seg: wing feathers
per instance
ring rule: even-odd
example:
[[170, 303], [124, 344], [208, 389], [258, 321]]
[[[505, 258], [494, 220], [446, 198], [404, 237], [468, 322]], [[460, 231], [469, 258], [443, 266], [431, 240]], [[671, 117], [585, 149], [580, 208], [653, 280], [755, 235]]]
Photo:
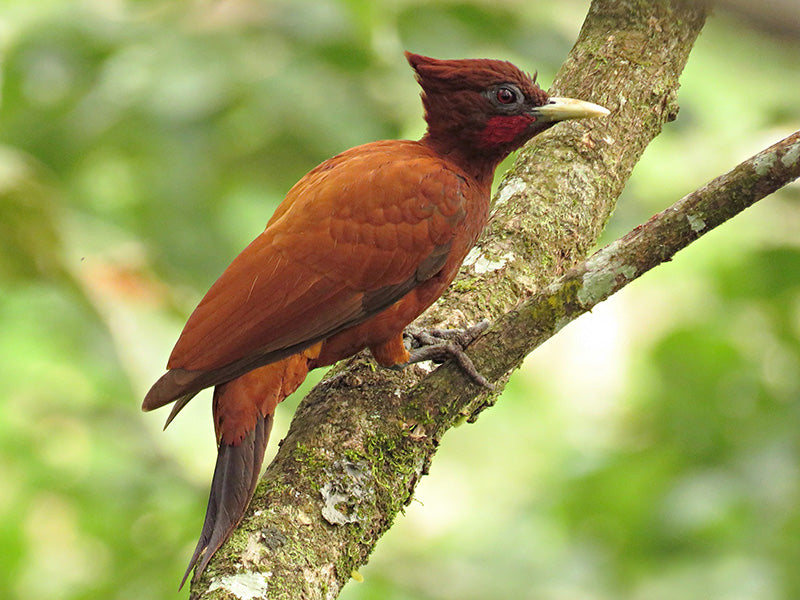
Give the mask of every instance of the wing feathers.
[[158, 381], [145, 403], [145, 408], [152, 408], [237, 376], [253, 368], [284, 357], [365, 320], [394, 303], [421, 282], [434, 275], [445, 264], [453, 240], [464, 220], [463, 176], [414, 141], [368, 144], [343, 153], [312, 171], [291, 190], [263, 233], [234, 260], [212, 287], [191, 316], [167, 363], [172, 372]]

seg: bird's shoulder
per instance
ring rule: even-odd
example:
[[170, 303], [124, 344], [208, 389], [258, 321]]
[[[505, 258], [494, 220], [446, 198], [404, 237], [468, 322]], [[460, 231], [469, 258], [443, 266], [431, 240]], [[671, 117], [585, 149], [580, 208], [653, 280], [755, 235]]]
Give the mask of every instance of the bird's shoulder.
[[351, 149], [327, 161], [312, 171], [292, 188], [282, 206], [266, 227], [263, 243], [292, 263], [298, 263], [361, 291], [395, 284], [415, 276], [416, 269], [434, 253], [441, 254], [442, 248], [449, 245], [462, 227], [475, 187], [462, 171], [419, 142], [394, 141], [373, 143]]
[[293, 228], [304, 227], [308, 221], [319, 221], [329, 218], [345, 220], [354, 225], [376, 225], [404, 223], [414, 224], [429, 218], [431, 209], [450, 216], [462, 209], [466, 198], [475, 193], [478, 187], [468, 174], [421, 142], [400, 140], [374, 142], [352, 148], [327, 160], [312, 170], [293, 186], [268, 223], [268, 227], [276, 225]]

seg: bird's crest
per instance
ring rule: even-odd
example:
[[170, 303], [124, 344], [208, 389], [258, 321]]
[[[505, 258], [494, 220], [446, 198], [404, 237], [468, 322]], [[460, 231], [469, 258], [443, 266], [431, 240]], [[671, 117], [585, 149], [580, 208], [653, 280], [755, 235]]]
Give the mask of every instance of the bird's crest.
[[405, 56], [416, 74], [418, 82], [427, 94], [445, 93], [463, 90], [481, 90], [500, 83], [515, 83], [527, 97], [544, 104], [548, 97], [547, 93], [539, 87], [536, 81], [537, 74], [530, 75], [524, 72], [511, 63], [506, 61], [483, 59], [440, 60], [412, 53], [406, 51]]

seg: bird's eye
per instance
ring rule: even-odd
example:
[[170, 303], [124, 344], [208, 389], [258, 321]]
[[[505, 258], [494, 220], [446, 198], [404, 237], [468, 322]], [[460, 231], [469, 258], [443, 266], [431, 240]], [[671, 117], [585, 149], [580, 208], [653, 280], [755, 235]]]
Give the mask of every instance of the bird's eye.
[[496, 94], [496, 98], [499, 103], [505, 105], [509, 105], [517, 102], [517, 95], [516, 91], [506, 86], [504, 86], [497, 89]]

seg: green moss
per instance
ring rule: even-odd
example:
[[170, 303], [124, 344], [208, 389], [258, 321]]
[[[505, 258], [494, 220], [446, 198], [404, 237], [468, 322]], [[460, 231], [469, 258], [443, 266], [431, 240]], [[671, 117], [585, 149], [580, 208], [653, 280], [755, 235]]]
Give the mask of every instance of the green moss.
[[471, 292], [480, 289], [482, 280], [476, 277], [462, 277], [455, 281], [451, 286], [452, 290], [459, 293]]
[[455, 427], [459, 427], [469, 420], [469, 414], [460, 414], [455, 420], [452, 425], [455, 429]]
[[396, 438], [384, 432], [380, 431], [368, 437], [365, 443], [365, 457], [372, 466], [372, 473], [376, 484], [389, 494], [382, 494], [389, 507], [389, 513], [393, 515], [400, 510], [405, 503], [407, 496], [405, 489], [401, 493], [391, 485], [391, 480], [387, 480], [382, 474], [391, 473], [393, 478], [400, 474], [402, 478], [402, 484], [404, 488], [416, 475], [417, 450], [407, 438], [401, 438], [402, 442], [398, 443]]
[[297, 443], [294, 454], [295, 459], [304, 464], [309, 469], [316, 471], [326, 468], [328, 465], [328, 460], [321, 457], [321, 452], [315, 449], [312, 449], [301, 443]]
[[303, 444], [298, 443], [293, 454], [294, 459], [302, 465], [300, 470], [309, 481], [312, 488], [315, 492], [319, 491], [321, 484], [321, 474], [329, 465], [329, 461], [326, 456], [316, 449], [309, 448]]
[[279, 481], [275, 479], [270, 479], [268, 482], [269, 489], [269, 493], [275, 496], [281, 495], [292, 489], [292, 486], [287, 483]]

